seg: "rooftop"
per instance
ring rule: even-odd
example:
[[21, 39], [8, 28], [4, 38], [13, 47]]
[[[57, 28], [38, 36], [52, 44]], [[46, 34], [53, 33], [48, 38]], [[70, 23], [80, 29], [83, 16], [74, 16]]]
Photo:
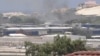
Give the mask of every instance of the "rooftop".
[[65, 55], [68, 56], [100, 56], [100, 51], [78, 51], [80, 52], [75, 52], [71, 54]]

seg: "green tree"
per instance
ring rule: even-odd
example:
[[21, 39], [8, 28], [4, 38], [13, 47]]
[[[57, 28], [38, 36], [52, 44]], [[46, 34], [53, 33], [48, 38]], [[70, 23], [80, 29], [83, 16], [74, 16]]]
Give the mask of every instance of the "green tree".
[[48, 43], [44, 43], [46, 44], [43, 44], [42, 48], [43, 52], [48, 53], [46, 54], [51, 54], [53, 46], [52, 48], [52, 44]]
[[14, 17], [11, 17], [9, 21], [11, 22], [9, 23], [21, 23], [22, 21], [22, 19], [16, 16], [12, 16]]
[[69, 37], [68, 39], [67, 36], [64, 36], [60, 37], [59, 35], [55, 37], [54, 41], [53, 45], [54, 43], [53, 48], [54, 52], [57, 52], [59, 56], [60, 55], [61, 56], [61, 55], [74, 52], [75, 51], [79, 51], [86, 50], [85, 43], [85, 41], [83, 41], [80, 39], [72, 41]]
[[33, 17], [29, 17], [23, 21], [25, 22], [23, 23], [29, 23], [36, 24], [40, 24], [41, 23], [37, 18]]
[[13, 23], [17, 24], [21, 23], [19, 24], [37, 24], [35, 25], [40, 24], [42, 23], [42, 21], [38, 19], [40, 18], [30, 16], [14, 16], [9, 19], [9, 23]]
[[57, 52], [59, 56], [60, 55], [67, 53], [67, 44], [71, 43], [70, 42], [70, 39], [67, 39], [66, 36], [60, 37], [59, 35], [55, 37], [53, 47], [54, 52]]
[[86, 41], [83, 41], [79, 39], [77, 40], [72, 41], [73, 51], [73, 52], [78, 51], [82, 51], [82, 50], [86, 51], [88, 49], [85, 47]]
[[40, 45], [34, 44], [30, 42], [25, 42], [26, 51], [26, 55], [28, 56], [28, 54], [31, 54], [33, 56], [57, 56], [55, 55], [61, 56], [65, 54], [71, 53], [77, 51], [83, 51], [84, 49], [84, 51], [88, 49], [85, 47], [85, 44], [86, 42], [80, 39], [76, 40], [72, 40], [66, 36], [62, 36], [62, 37], [58, 35], [59, 36], [54, 37], [54, 42], [52, 43], [45, 43]]
[[26, 40], [25, 44], [26, 52], [26, 56], [32, 55], [32, 56], [36, 55], [36, 53], [38, 50], [39, 46], [36, 44], [32, 44], [34, 43], [28, 42]]

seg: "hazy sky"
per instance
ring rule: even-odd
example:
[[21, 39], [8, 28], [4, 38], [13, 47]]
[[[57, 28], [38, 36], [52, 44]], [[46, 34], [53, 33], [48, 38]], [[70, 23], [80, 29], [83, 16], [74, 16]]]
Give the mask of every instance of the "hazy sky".
[[[69, 0], [69, 2], [67, 3], [67, 0], [56, 0], [52, 3], [52, 1], [48, 0], [49, 1], [47, 4], [46, 3], [48, 1], [44, 2], [44, 0], [0, 0], [0, 12], [2, 12], [2, 11], [29, 11], [30, 12], [30, 11], [45, 11], [45, 9], [49, 8], [49, 6], [53, 7], [52, 4], [54, 5], [54, 4], [57, 4], [55, 6], [57, 6], [60, 7], [68, 4], [68, 6], [73, 8], [73, 7], [76, 7], [78, 3], [78, 4], [81, 3], [86, 0]], [[48, 5], [49, 2], [51, 2], [52, 4], [51, 5]], [[100, 0], [97, 0], [99, 4], [100, 3]], [[53, 4], [53, 3], [55, 3]], [[45, 6], [44, 6], [45, 5]]]

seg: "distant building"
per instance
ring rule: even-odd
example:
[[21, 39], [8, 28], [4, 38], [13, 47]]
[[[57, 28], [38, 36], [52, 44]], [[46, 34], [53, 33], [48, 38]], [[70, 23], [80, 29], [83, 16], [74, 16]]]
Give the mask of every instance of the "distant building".
[[48, 25], [50, 26], [40, 27], [10, 27], [3, 29], [3, 34], [9, 36], [9, 34], [11, 34], [15, 33], [13, 34], [17, 33], [21, 33], [27, 35], [32, 35], [30, 36], [36, 35], [40, 35], [53, 34], [57, 34], [61, 33], [62, 34], [66, 32], [67, 31], [71, 31], [72, 27], [68, 27], [60, 26], [52, 25]]
[[31, 16], [29, 14], [25, 14], [21, 12], [7, 12], [9, 13], [5, 13], [1, 14], [4, 16], [2, 17], [6, 17], [10, 18], [14, 16]]
[[97, 6], [97, 4], [95, 0], [87, 0], [84, 4], [85, 7], [92, 7]]
[[86, 2], [82, 3], [80, 3], [77, 9], [87, 8], [94, 7], [98, 5], [95, 0], [87, 0]]
[[9, 28], [5, 28], [3, 32], [5, 36], [6, 34], [8, 37], [10, 33], [11, 34], [19, 33], [32, 36], [33, 35], [42, 35], [47, 34], [47, 29], [46, 29], [43, 27], [13, 27]]

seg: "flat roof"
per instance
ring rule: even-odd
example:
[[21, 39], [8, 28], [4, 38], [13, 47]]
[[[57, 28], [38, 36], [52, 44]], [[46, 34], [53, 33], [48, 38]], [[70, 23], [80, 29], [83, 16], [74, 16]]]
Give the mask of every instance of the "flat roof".
[[27, 30], [32, 29], [71, 29], [73, 27], [13, 27], [9, 28], [5, 28], [5, 29], [10, 30], [16, 30], [23, 29]]
[[100, 41], [100, 39], [86, 39], [86, 41]]

